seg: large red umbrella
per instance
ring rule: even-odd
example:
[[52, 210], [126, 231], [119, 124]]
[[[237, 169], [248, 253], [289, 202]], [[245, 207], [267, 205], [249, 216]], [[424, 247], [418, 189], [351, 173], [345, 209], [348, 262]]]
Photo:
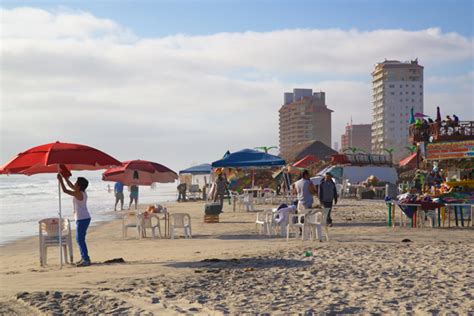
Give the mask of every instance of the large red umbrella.
[[[8, 162], [0, 167], [0, 174], [18, 174], [31, 175], [43, 173], [55, 173], [60, 172], [64, 174], [69, 172], [69, 170], [96, 170], [108, 168], [121, 165], [119, 161], [105, 153], [94, 148], [85, 145], [55, 142], [31, 148], [24, 152], [20, 153]], [[61, 223], [62, 218], [61, 201], [61, 191], [58, 181], [59, 205], [58, 215]], [[61, 265], [62, 266], [63, 259], [61, 251], [61, 246], [62, 242], [61, 237], [61, 225], [59, 225], [59, 237]]]
[[120, 182], [126, 185], [150, 185], [155, 182], [162, 183], [171, 183], [178, 179], [177, 173], [165, 166], [158, 163], [142, 160], [134, 160], [130, 161], [122, 162], [122, 166], [106, 170], [103, 174], [102, 180], [109, 181]]

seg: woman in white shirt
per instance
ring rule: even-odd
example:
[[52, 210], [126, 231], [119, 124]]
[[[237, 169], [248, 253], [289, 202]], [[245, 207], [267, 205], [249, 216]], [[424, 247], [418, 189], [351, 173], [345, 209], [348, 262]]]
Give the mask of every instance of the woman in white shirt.
[[[87, 246], [85, 241], [87, 230], [91, 221], [91, 217], [87, 207], [87, 195], [85, 191], [88, 186], [88, 180], [82, 177], [78, 177], [76, 183], [74, 184], [67, 178], [63, 177], [60, 173], [57, 177], [64, 193], [73, 196], [74, 216], [76, 223], [76, 238], [80, 251], [82, 259], [75, 265], [80, 266], [90, 266], [90, 258], [88, 254]], [[65, 180], [70, 189], [66, 188], [64, 181]]]

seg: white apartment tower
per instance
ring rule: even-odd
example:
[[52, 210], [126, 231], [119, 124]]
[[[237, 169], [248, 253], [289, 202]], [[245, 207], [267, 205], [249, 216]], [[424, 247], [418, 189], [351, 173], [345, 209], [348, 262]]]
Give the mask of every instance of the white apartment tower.
[[371, 137], [372, 154], [386, 154], [385, 149], [393, 148], [393, 160], [396, 163], [407, 155], [404, 147], [408, 145], [408, 133], [410, 114], [412, 107], [415, 113], [423, 113], [423, 66], [419, 65], [417, 59], [409, 62], [403, 62], [392, 60], [385, 60], [384, 62], [376, 64], [375, 69], [372, 73], [373, 95], [373, 115]]

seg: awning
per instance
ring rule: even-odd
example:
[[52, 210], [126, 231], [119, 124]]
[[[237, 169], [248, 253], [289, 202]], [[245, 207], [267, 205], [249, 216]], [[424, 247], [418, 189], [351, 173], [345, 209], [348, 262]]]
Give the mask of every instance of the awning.
[[198, 165], [179, 171], [179, 174], [190, 174], [194, 175], [205, 174], [210, 174], [211, 172], [211, 164], [207, 163], [202, 164]]
[[313, 155], [308, 155], [293, 164], [293, 167], [302, 168], [307, 168], [307, 167], [316, 163], [320, 161], [318, 158]]
[[212, 168], [230, 167], [237, 168], [266, 167], [281, 166], [285, 165], [285, 161], [281, 158], [267, 153], [250, 149], [243, 149], [243, 150], [227, 154], [223, 159], [216, 161], [212, 163]]
[[416, 166], [416, 158], [417, 154], [415, 153], [414, 153], [409, 156], [401, 160], [400, 159], [399, 165], [400, 167], [409, 166], [407, 165], [412, 165]]

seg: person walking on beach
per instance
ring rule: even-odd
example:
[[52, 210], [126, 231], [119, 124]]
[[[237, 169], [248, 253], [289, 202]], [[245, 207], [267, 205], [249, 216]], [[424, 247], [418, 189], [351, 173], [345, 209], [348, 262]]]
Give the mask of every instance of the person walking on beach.
[[123, 210], [124, 201], [124, 197], [123, 190], [124, 186], [123, 183], [119, 182], [116, 182], [114, 187], [115, 199], [115, 204], [114, 211], [116, 211], [117, 206], [120, 200], [121, 206], [121, 210]]
[[[74, 184], [67, 178], [63, 178], [62, 174], [58, 174], [57, 178], [64, 193], [73, 196], [74, 217], [76, 224], [76, 239], [80, 250], [81, 260], [75, 265], [79, 267], [91, 265], [91, 263], [85, 239], [86, 239], [86, 233], [91, 221], [91, 217], [87, 207], [87, 195], [85, 191], [88, 186], [88, 180], [82, 177], [78, 177], [76, 183]], [[66, 188], [64, 181], [65, 181], [70, 189]]]
[[316, 188], [310, 179], [309, 171], [305, 169], [302, 173], [300, 180], [294, 183], [294, 192], [297, 196], [298, 204], [298, 211], [301, 212], [307, 209], [311, 209], [313, 204], [313, 195], [317, 194]]
[[135, 209], [137, 209], [138, 199], [139, 189], [137, 185], [131, 185], [130, 188], [130, 201], [128, 210], [129, 209], [130, 211], [133, 202], [135, 202]]
[[324, 179], [322, 179], [319, 188], [319, 199], [324, 208], [328, 208], [329, 209], [327, 217], [327, 222], [328, 226], [332, 227], [331, 210], [332, 210], [333, 200], [336, 205], [338, 197], [335, 183], [332, 179], [332, 174], [327, 172]]

